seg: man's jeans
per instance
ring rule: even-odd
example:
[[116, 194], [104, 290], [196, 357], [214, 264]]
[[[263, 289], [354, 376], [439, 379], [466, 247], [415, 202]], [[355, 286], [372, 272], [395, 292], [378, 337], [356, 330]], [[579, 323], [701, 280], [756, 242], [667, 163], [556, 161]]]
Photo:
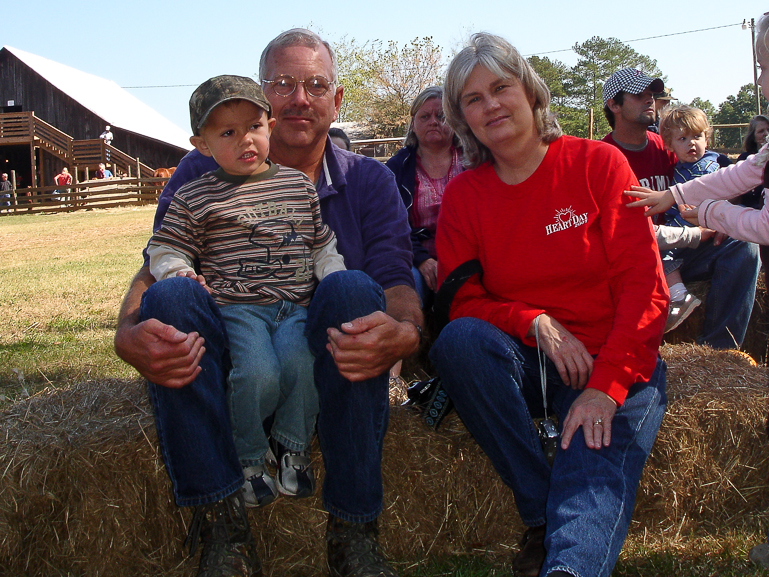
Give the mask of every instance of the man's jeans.
[[330, 513], [346, 521], [362, 523], [375, 519], [382, 511], [383, 491], [381, 471], [382, 448], [389, 417], [389, 375], [387, 371], [377, 377], [361, 382], [350, 382], [341, 376], [330, 353], [326, 350], [328, 326], [338, 328], [344, 323], [385, 309], [385, 300], [382, 288], [364, 273], [357, 271], [340, 271], [327, 276], [317, 287], [308, 311], [307, 332], [310, 347], [315, 357], [315, 380], [320, 399], [320, 412], [318, 420], [318, 434], [325, 467], [325, 477], [323, 487], [323, 505]]
[[[660, 359], [650, 381], [633, 384], [624, 404], [618, 408], [612, 423], [611, 445], [597, 450], [587, 448], [581, 428], [577, 430], [567, 450], [558, 449], [552, 469], [548, 466], [532, 418], [542, 417], [544, 412], [537, 352], [483, 320], [461, 317], [444, 328], [431, 351], [430, 356], [462, 420], [491, 461], [501, 478], [513, 491], [520, 516], [528, 527], [547, 525], [545, 543], [548, 553], [541, 575], [560, 570], [582, 577], [606, 577], [610, 574], [621, 550], [632, 515], [636, 491], [644, 465], [653, 444], [665, 410], [665, 365]], [[548, 405], [562, 425], [574, 400], [582, 393], [563, 384], [554, 365], [547, 360], [547, 387]]]
[[318, 409], [318, 397], [313, 374], [314, 359], [304, 335], [307, 309], [292, 302], [281, 301], [267, 305], [239, 304], [220, 307], [229, 339], [231, 364], [229, 376], [229, 403], [237, 453], [243, 468], [261, 464], [268, 449], [268, 437], [262, 423], [274, 415], [270, 436], [292, 451], [301, 451], [308, 447], [314, 433]]
[[696, 342], [720, 349], [738, 348], [744, 340], [754, 301], [757, 277], [760, 266], [758, 248], [755, 244], [729, 238], [716, 247], [712, 242], [707, 242], [694, 249], [684, 249], [677, 253], [677, 258], [683, 259], [684, 263], [680, 270], [684, 283], [711, 279], [711, 286], [706, 298], [703, 330]]
[[[178, 506], [190, 506], [216, 501], [238, 490], [243, 485], [243, 476], [235, 448], [227, 403], [227, 376], [230, 364], [226, 332], [219, 308], [207, 292], [195, 280], [179, 277], [152, 284], [142, 298], [141, 319], [155, 318], [184, 332], [198, 332], [206, 340], [200, 375], [189, 385], [180, 389], [171, 389], [149, 383], [150, 396], [155, 408], [156, 426], [163, 456]], [[381, 454], [389, 415], [388, 372], [364, 382], [352, 383], [342, 378], [325, 346], [327, 342], [327, 329], [385, 308], [384, 292], [370, 277], [359, 271], [343, 271], [330, 274], [319, 284], [308, 311], [306, 333], [311, 350], [316, 356], [314, 372], [320, 400], [318, 430], [326, 471], [323, 490], [324, 505], [329, 512], [347, 521], [365, 522], [375, 519], [382, 510]]]
[[205, 340], [205, 353], [199, 362], [202, 370], [193, 382], [183, 388], [173, 389], [149, 383], [150, 398], [154, 407], [156, 427], [165, 465], [173, 486], [175, 499], [179, 506], [193, 506], [218, 501], [240, 489], [244, 480], [234, 443], [227, 398], [227, 377], [229, 370], [229, 357], [227, 336], [219, 307], [197, 281], [184, 277], [174, 277], [154, 284], [143, 294], [140, 313], [140, 320], [154, 318], [183, 332], [198, 332]]

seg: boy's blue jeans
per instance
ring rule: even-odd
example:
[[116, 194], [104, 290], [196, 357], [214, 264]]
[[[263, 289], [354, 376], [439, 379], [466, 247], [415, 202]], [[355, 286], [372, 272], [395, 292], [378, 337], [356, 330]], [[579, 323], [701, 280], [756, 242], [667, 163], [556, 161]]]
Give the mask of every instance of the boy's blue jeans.
[[[234, 442], [227, 401], [227, 377], [230, 365], [227, 335], [219, 307], [200, 285], [190, 279], [180, 277], [153, 284], [143, 295], [140, 320], [155, 318], [184, 332], [199, 332], [206, 340], [200, 375], [188, 386], [175, 390], [149, 383], [163, 459], [172, 482], [177, 505], [190, 506], [217, 501], [239, 489], [244, 481]], [[306, 334], [311, 350], [315, 356], [314, 374], [320, 402], [318, 430], [326, 471], [323, 490], [324, 504], [328, 511], [347, 521], [365, 522], [375, 519], [382, 510], [381, 453], [389, 415], [388, 372], [368, 381], [352, 383], [342, 378], [325, 346], [328, 328], [385, 309], [384, 291], [371, 278], [359, 271], [341, 271], [329, 275], [319, 285], [308, 310]]]
[[229, 404], [237, 453], [243, 468], [261, 464], [269, 447], [267, 435], [263, 427], [265, 420], [274, 415], [274, 419], [270, 433], [274, 439], [293, 451], [301, 451], [308, 447], [312, 437], [318, 412], [318, 397], [313, 375], [313, 358], [304, 335], [307, 309], [294, 303], [281, 301], [267, 305], [230, 305], [220, 307], [229, 339], [230, 356], [232, 367], [229, 374]]
[[[485, 321], [473, 318], [459, 318], [445, 327], [431, 350], [430, 356], [462, 420], [491, 461], [504, 483], [512, 489], [520, 516], [529, 528], [546, 524], [545, 545], [548, 551], [541, 575], [560, 570], [581, 577], [608, 577], [621, 550], [632, 515], [636, 491], [643, 467], [653, 444], [665, 410], [665, 365], [660, 359], [650, 381], [633, 384], [625, 402], [619, 407], [613, 420], [610, 446], [595, 451], [586, 446], [581, 428], [577, 430], [567, 450], [558, 449], [552, 469], [548, 466], [532, 418], [542, 417], [544, 411], [536, 348], [526, 346]], [[563, 384], [554, 365], [547, 360], [548, 406], [556, 413], [561, 427], [573, 402], [581, 393]]]

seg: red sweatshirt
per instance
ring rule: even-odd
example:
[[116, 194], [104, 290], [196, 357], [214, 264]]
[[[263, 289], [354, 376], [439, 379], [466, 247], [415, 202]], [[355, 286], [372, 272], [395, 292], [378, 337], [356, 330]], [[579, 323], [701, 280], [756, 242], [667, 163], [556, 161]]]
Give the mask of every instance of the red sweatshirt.
[[455, 268], [467, 260], [479, 259], [484, 270], [482, 285], [475, 276], [458, 291], [451, 309], [451, 318], [472, 317], [483, 319], [530, 346], [536, 346], [535, 340], [525, 337], [535, 317], [544, 312], [553, 317], [585, 345], [591, 355], [597, 356], [588, 386], [603, 391], [621, 405], [632, 383], [650, 378], [655, 366], [667, 314], [669, 300], [652, 227], [642, 208], [628, 209], [622, 192], [638, 182], [624, 157], [617, 149], [605, 143], [563, 136], [550, 145], [542, 164], [524, 183], [508, 186], [499, 179], [490, 162], [461, 174], [448, 183], [441, 208], [436, 238], [439, 268], [439, 284]]

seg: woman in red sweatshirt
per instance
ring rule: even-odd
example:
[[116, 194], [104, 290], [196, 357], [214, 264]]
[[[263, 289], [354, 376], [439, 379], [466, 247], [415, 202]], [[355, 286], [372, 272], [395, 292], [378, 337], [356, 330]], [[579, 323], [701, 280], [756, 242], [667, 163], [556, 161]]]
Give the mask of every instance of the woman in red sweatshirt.
[[[477, 33], [449, 65], [443, 103], [448, 121], [463, 143], [467, 170], [448, 183], [437, 227], [438, 282], [467, 260], [479, 259], [484, 273], [463, 284], [452, 303], [450, 321], [431, 350], [432, 359], [462, 419], [513, 493], [523, 522], [529, 527], [512, 565], [521, 576], [609, 576], [623, 544], [631, 518], [636, 488], [665, 410], [665, 367], [658, 354], [669, 301], [652, 228], [642, 209], [626, 209], [622, 192], [637, 181], [623, 154], [605, 143], [565, 136], [549, 111], [548, 88], [515, 49], [500, 37]], [[560, 439], [552, 466], [545, 457], [534, 420], [550, 415], [558, 422]]]

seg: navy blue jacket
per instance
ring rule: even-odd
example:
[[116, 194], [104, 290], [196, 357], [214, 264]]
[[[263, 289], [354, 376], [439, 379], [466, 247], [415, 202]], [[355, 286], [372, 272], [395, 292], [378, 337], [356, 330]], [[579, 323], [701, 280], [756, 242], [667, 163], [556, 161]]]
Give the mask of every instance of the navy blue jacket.
[[[407, 211], [411, 208], [416, 187], [416, 176], [417, 156], [415, 147], [408, 146], [403, 148], [386, 162], [386, 166], [393, 172], [399, 192]], [[411, 239], [413, 255], [413, 264], [417, 267], [432, 256], [423, 246], [420, 239], [429, 238], [433, 235], [424, 228], [415, 228], [411, 227]]]

